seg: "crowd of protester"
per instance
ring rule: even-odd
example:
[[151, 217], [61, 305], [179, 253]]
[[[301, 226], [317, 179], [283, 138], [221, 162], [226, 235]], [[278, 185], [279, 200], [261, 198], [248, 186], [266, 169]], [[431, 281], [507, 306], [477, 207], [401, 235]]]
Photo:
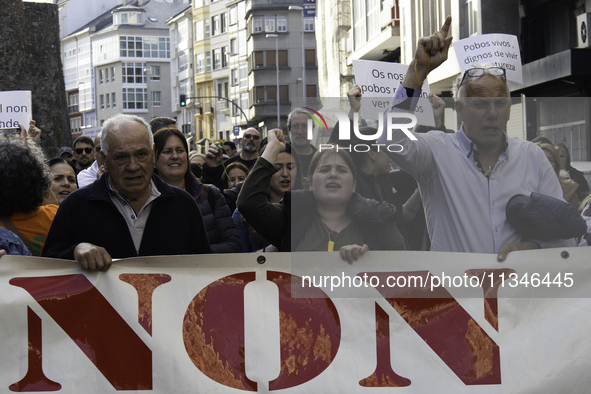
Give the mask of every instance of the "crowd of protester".
[[[561, 246], [587, 246], [588, 234], [552, 230], [566, 227], [559, 219], [569, 215], [554, 215], [544, 223], [548, 235], [544, 238], [529, 230], [540, 223], [525, 224], [508, 214], [516, 209], [527, 212], [527, 204], [520, 206], [516, 195], [534, 199], [543, 194], [547, 209], [559, 212], [576, 211], [578, 221], [591, 223], [589, 186], [582, 173], [571, 166], [568, 146], [547, 141], [528, 142], [507, 138], [505, 131], [510, 109], [509, 91], [503, 68], [475, 64], [462, 73], [454, 85], [455, 107], [463, 126], [457, 132], [442, 130], [441, 116], [445, 105], [436, 97], [431, 97], [437, 124], [435, 130], [414, 130], [415, 142], [401, 131], [364, 143], [372, 148], [361, 153], [349, 148], [362, 140], [338, 141], [338, 127], [331, 137], [332, 149], [317, 150], [307, 136], [308, 114], [298, 107], [289, 114], [286, 134], [280, 129], [270, 130], [264, 140], [256, 128], [245, 129], [238, 148], [232, 141], [210, 145], [206, 154], [190, 151], [186, 139], [172, 118], [155, 118], [149, 123], [134, 115], [117, 115], [106, 121], [95, 140], [83, 135], [49, 161], [38, 144], [41, 132], [33, 123], [19, 135], [0, 135], [0, 254], [18, 254], [73, 259], [89, 270], [107, 270], [114, 259], [136, 256], [185, 254], [314, 251], [339, 251], [343, 260], [353, 262], [369, 250], [423, 250], [495, 253], [501, 262], [510, 251]], [[421, 94], [422, 81], [447, 58], [449, 17], [440, 31], [419, 40], [415, 56], [388, 112], [408, 112]], [[361, 91], [357, 85], [349, 91], [351, 123], [360, 108]], [[394, 143], [404, 146], [402, 152], [390, 153], [377, 146]], [[359, 127], [360, 134], [376, 135], [377, 128]]]

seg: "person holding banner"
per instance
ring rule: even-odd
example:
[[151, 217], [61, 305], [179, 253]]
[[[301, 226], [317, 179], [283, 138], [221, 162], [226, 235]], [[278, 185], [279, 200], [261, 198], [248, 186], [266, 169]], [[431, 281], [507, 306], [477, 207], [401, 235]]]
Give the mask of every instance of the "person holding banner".
[[356, 260], [368, 250], [405, 250], [404, 241], [396, 227], [395, 218], [396, 209], [393, 205], [366, 199], [355, 193], [356, 181], [356, 172], [354, 163], [346, 152], [329, 149], [317, 152], [311, 160], [308, 176], [309, 190], [286, 191], [282, 203], [274, 204], [268, 201], [271, 178], [277, 170], [273, 165], [279, 152], [285, 149], [285, 141], [281, 129], [275, 129], [268, 133], [269, 144], [245, 181], [237, 203], [238, 209], [251, 226], [280, 251], [328, 251], [339, 250], [342, 259], [351, 263]]
[[[106, 171], [100, 179], [72, 194], [62, 203], [49, 233], [43, 256], [74, 260], [78, 261], [83, 269], [106, 271], [110, 266], [113, 258], [143, 256], [212, 253], [200, 212], [192, 196], [182, 190], [169, 186], [158, 177], [153, 175], [155, 161], [153, 148], [153, 137], [148, 123], [138, 116], [119, 114], [107, 120], [102, 127], [101, 145]], [[80, 227], [80, 222], [89, 224]]]
[[[457, 133], [450, 134], [434, 131], [424, 134], [405, 132], [398, 129], [382, 133], [379, 143], [396, 143], [403, 146], [401, 153], [390, 153], [391, 159], [417, 180], [423, 201], [433, 251], [484, 253], [496, 253], [499, 261], [504, 261], [509, 252], [543, 247], [576, 246], [575, 240], [548, 239], [544, 240], [527, 239], [507, 221], [505, 210], [508, 200], [516, 194], [530, 195], [534, 191], [562, 200], [562, 190], [555, 174], [541, 149], [532, 143], [507, 137], [505, 130], [510, 114], [511, 104], [505, 69], [488, 65], [475, 65], [468, 68], [457, 79], [454, 87], [456, 111], [463, 124]], [[441, 29], [430, 36], [419, 39], [415, 55], [402, 82], [395, 91], [391, 107], [384, 115], [385, 127], [392, 123], [392, 112], [411, 112], [421, 93], [421, 88], [428, 75], [446, 60], [452, 39], [448, 34], [452, 17], [448, 17]]]
[[[27, 131], [23, 129], [22, 136], [14, 135], [6, 136], [0, 133], [0, 225], [18, 235], [34, 256], [40, 256], [44, 247], [51, 226], [58, 209], [56, 198], [51, 191], [51, 173], [41, 149], [36, 142], [39, 141], [40, 131], [30, 134], [32, 139], [27, 138]], [[42, 205], [46, 198], [53, 203], [46, 205]]]

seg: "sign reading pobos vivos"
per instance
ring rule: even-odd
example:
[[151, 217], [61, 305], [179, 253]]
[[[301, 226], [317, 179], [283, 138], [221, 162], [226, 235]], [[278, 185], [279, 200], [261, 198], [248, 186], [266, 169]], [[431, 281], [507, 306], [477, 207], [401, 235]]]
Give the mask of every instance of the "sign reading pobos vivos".
[[28, 128], [29, 121], [32, 120], [31, 91], [4, 91], [0, 93], [0, 129], [4, 129], [19, 128], [19, 124], [23, 124]]
[[517, 37], [513, 35], [501, 34], [485, 34], [463, 39], [452, 43], [462, 72], [468, 67], [475, 63], [482, 64], [488, 64], [505, 69], [507, 79], [518, 83], [522, 83], [522, 66], [519, 45]]
[[[76, 263], [59, 260], [5, 256], [1, 260], [0, 369], [1, 392], [113, 393], [125, 390], [152, 393], [236, 393], [241, 391], [291, 393], [372, 393], [386, 389], [388, 393], [587, 393], [591, 383], [591, 344], [586, 335], [591, 324], [591, 301], [586, 293], [591, 287], [590, 248], [513, 252], [504, 263], [496, 263], [496, 255], [423, 252], [369, 252], [352, 265], [340, 261], [338, 252], [305, 253], [307, 258], [321, 266], [334, 266], [334, 277], [352, 277], [355, 286], [329, 278], [301, 278], [291, 271], [292, 255], [285, 253], [258, 254], [156, 257], [118, 260], [107, 273], [82, 272]], [[330, 286], [351, 286], [347, 299], [331, 294]], [[409, 286], [401, 277], [428, 278], [425, 284]], [[304, 299], [291, 296], [296, 288], [307, 288]], [[469, 287], [470, 296], [458, 296], [459, 287]], [[549, 298], [548, 285], [561, 290]]]

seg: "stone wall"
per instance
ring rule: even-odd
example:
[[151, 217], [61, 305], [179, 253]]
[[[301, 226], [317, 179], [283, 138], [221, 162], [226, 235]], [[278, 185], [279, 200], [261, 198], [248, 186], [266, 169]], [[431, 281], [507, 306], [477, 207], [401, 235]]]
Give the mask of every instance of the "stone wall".
[[23, 2], [19, 0], [0, 0], [0, 48], [0, 91], [19, 90], [32, 90], [32, 118], [37, 121], [37, 126], [43, 130], [42, 145], [49, 157], [53, 157], [61, 146], [71, 146], [71, 138], [68, 114], [68, 110], [60, 51], [58, 7], [54, 4]]

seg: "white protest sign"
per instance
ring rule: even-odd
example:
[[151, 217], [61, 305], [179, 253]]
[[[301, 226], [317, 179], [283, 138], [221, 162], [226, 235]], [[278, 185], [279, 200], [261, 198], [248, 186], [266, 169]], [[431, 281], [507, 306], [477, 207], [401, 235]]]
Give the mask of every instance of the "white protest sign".
[[[371, 98], [371, 100], [362, 100], [362, 114], [364, 119], [376, 119], [380, 118], [382, 114], [390, 105], [394, 92], [403, 79], [409, 66], [397, 63], [392, 63], [376, 61], [358, 60], [354, 60], [353, 65], [356, 81], [361, 88], [363, 98]], [[417, 118], [417, 123], [422, 125], [435, 126], [433, 110], [428, 98], [430, 92], [428, 84], [426, 80], [423, 85], [421, 98], [418, 101], [414, 114]]]
[[31, 91], [4, 91], [0, 93], [0, 129], [9, 128], [19, 128], [19, 123], [28, 127], [29, 122], [32, 118]]
[[489, 63], [505, 69], [506, 73], [507, 79], [518, 83], [522, 83], [522, 66], [518, 41], [516, 36], [504, 34], [488, 34], [468, 38], [452, 43], [461, 69], [463, 71], [472, 64], [477, 62], [481, 64]]

